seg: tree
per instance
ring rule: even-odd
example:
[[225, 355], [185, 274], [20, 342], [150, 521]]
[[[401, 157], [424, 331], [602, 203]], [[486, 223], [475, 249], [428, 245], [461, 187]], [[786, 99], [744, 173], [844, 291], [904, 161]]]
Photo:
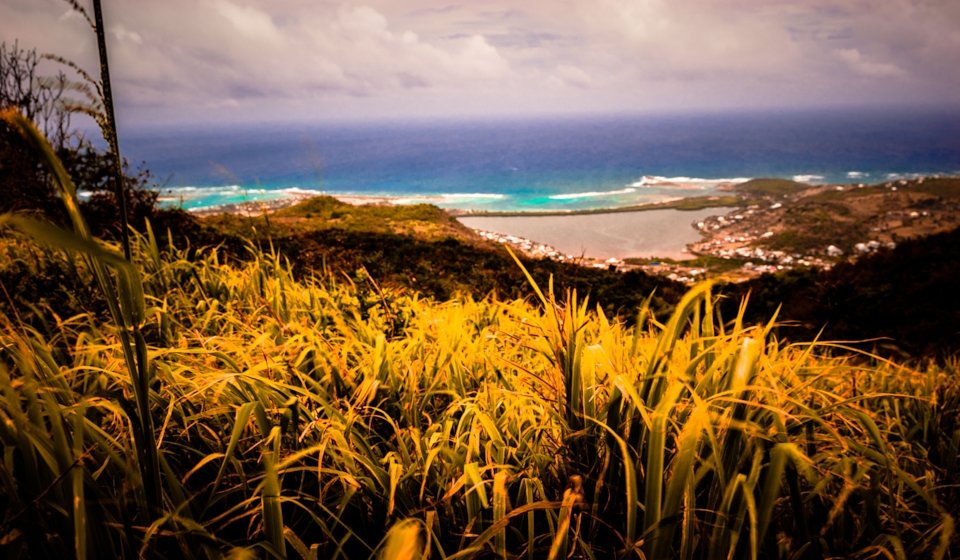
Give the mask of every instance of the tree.
[[[65, 79], [60, 72], [58, 80], [40, 80], [36, 70], [41, 60], [35, 50], [25, 51], [15, 42], [11, 49], [4, 43], [0, 43], [0, 109], [15, 108], [36, 124], [58, 150], [62, 150], [67, 143], [70, 115], [59, 102], [66, 89]], [[13, 127], [5, 121], [0, 121], [0, 186], [2, 190], [0, 197], [0, 212], [15, 210], [28, 210], [41, 211], [51, 207], [55, 201], [54, 191], [46, 183], [45, 175], [38, 158]]]
[[[113, 182], [115, 157], [111, 150], [98, 150], [83, 133], [73, 128], [72, 119], [75, 115], [86, 114], [101, 123], [103, 116], [100, 87], [89, 75], [70, 61], [53, 55], [38, 55], [37, 51], [21, 49], [16, 41], [11, 48], [0, 42], [0, 109], [15, 108], [32, 121], [46, 136], [71, 175], [79, 191], [88, 194], [83, 206], [89, 221], [98, 234], [117, 235], [120, 230], [119, 207]], [[0, 121], [0, 212], [25, 211], [41, 214], [56, 221], [62, 220], [62, 207], [37, 156], [16, 130], [4, 121]], [[149, 171], [142, 165], [135, 169], [123, 159], [123, 185], [127, 202], [128, 221], [141, 226], [145, 218], [152, 218], [157, 214], [156, 203], [158, 194]], [[50, 60], [74, 69], [84, 81], [72, 81], [60, 70], [55, 77], [40, 76], [38, 69], [43, 60]]]

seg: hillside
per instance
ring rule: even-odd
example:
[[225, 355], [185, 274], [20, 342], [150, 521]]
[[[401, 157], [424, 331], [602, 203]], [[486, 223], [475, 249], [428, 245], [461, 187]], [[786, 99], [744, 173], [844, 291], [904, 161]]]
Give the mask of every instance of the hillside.
[[[305, 199], [296, 204], [284, 207], [268, 214], [268, 218], [263, 218], [264, 212], [250, 211], [247, 215], [223, 213], [209, 215], [202, 218], [202, 222], [228, 235], [269, 235], [282, 237], [335, 229], [348, 232], [385, 233], [407, 235], [421, 239], [432, 239], [451, 236], [466, 240], [479, 240], [478, 236], [436, 206], [424, 204], [406, 205], [348, 204], [330, 196], [318, 196]], [[259, 228], [257, 233], [253, 232], [253, 227]]]
[[[289, 259], [298, 275], [327, 274], [372, 280], [381, 285], [414, 290], [428, 296], [445, 299], [460, 293], [480, 298], [494, 293], [503, 298], [534, 295], [523, 274], [503, 245], [485, 240], [438, 208], [426, 205], [410, 206], [352, 206], [325, 198], [311, 200], [266, 216], [215, 215], [199, 220], [199, 228], [192, 236], [193, 242], [212, 245], [221, 244], [234, 258], [245, 259], [247, 251], [244, 239], [251, 239], [261, 247], [272, 246]], [[668, 314], [687, 288], [683, 284], [636, 271], [623, 274], [610, 270], [579, 266], [575, 263], [525, 257], [517, 253], [537, 280], [546, 284], [552, 276], [561, 297], [569, 288], [603, 307], [607, 313], [632, 317], [641, 303], [652, 295], [650, 306], [659, 317]]]
[[705, 220], [701, 227], [705, 239], [692, 247], [693, 253], [723, 258], [751, 259], [756, 263], [793, 267], [799, 261], [826, 265], [853, 256], [863, 256], [883, 246], [893, 246], [907, 239], [948, 231], [960, 225], [960, 178], [920, 178], [912, 180], [901, 180], [872, 185], [838, 185], [808, 186], [803, 190], [755, 199], [747, 208]]
[[810, 189], [810, 184], [785, 179], [773, 178], [758, 178], [737, 184], [732, 188], [735, 192], [744, 193], [751, 195], [784, 195], [793, 194]]
[[956, 294], [957, 280], [960, 275], [960, 228], [946, 232], [904, 241], [893, 250], [882, 250], [853, 262], [842, 262], [829, 269], [800, 268], [775, 274], [765, 274], [755, 279], [723, 288], [729, 297], [724, 306], [726, 314], [735, 312], [741, 299], [749, 295], [746, 319], [754, 323], [766, 323], [781, 305], [777, 320], [789, 324], [779, 331], [782, 336], [795, 340], [824, 340], [869, 341], [856, 346], [890, 355], [934, 356], [945, 358], [960, 353], [960, 299]]
[[[320, 198], [315, 202], [294, 206], [267, 217], [218, 216], [201, 219], [205, 234], [195, 234], [195, 242], [221, 244], [237, 259], [244, 259], [247, 251], [237, 235], [257, 239], [264, 248], [269, 242], [292, 263], [299, 276], [322, 273], [411, 290], [442, 300], [466, 293], [478, 299], [494, 293], [501, 297], [529, 297], [534, 295], [523, 274], [501, 244], [484, 241], [465, 228], [447, 225], [450, 217], [434, 207], [351, 206]], [[723, 286], [725, 316], [735, 316], [740, 300], [750, 294], [746, 318], [752, 322], [767, 322], [778, 307], [783, 306], [778, 319], [794, 325], [777, 331], [781, 336], [797, 341], [812, 341], [825, 326], [823, 337], [833, 340], [888, 339], [863, 346], [886, 354], [904, 352], [912, 356], [948, 356], [959, 351], [957, 326], [960, 316], [951, 290], [955, 277], [960, 276], [960, 229], [935, 235], [918, 237], [895, 248], [862, 255], [859, 260], [834, 265], [832, 271], [802, 266]], [[651, 307], [657, 316], [666, 317], [688, 287], [639, 268], [619, 272], [544, 259], [522, 259], [536, 280], [545, 285], [552, 276], [561, 297], [569, 287], [608, 313], [632, 322], [641, 303], [653, 293]], [[916, 183], [918, 195], [909, 188], [893, 191], [883, 185], [846, 192], [822, 189], [799, 200], [805, 204], [835, 204], [835, 200], [859, 202], [892, 198], [891, 205], [906, 196], [930, 201], [928, 192], [951, 193], [957, 181], [928, 181]], [[737, 260], [703, 257], [690, 265], [722, 270], [740, 266]], [[950, 203], [938, 200], [931, 212], [942, 223], [951, 223], [935, 209]], [[28, 277], [11, 282], [16, 287], [32, 285]], [[363, 221], [374, 214], [377, 221]]]

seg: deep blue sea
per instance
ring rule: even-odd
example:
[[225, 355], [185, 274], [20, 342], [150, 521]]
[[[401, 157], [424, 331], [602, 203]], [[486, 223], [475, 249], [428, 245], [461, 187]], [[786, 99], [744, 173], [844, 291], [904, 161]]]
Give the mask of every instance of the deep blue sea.
[[331, 194], [401, 197], [401, 202], [427, 201], [441, 206], [481, 210], [567, 210], [619, 206], [713, 193], [718, 182], [761, 177], [782, 177], [814, 183], [872, 183], [920, 175], [960, 175], [960, 112], [907, 110], [824, 111], [673, 115], [669, 116], [625, 116], [336, 124], [274, 124], [121, 130], [121, 152], [134, 163], [143, 160], [164, 186], [164, 202], [190, 209], [261, 199], [275, 199], [306, 191]]

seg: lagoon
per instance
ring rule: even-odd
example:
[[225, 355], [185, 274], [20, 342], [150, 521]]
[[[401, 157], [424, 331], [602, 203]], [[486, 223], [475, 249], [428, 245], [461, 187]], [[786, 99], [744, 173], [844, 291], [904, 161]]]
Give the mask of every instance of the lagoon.
[[727, 214], [733, 208], [708, 208], [693, 211], [669, 209], [599, 214], [582, 214], [539, 216], [526, 215], [510, 216], [462, 216], [457, 219], [467, 227], [520, 237], [548, 245], [567, 255], [592, 257], [598, 259], [640, 257], [655, 257], [687, 260], [693, 256], [681, 251], [686, 245], [700, 240], [700, 234], [693, 225], [709, 216]]

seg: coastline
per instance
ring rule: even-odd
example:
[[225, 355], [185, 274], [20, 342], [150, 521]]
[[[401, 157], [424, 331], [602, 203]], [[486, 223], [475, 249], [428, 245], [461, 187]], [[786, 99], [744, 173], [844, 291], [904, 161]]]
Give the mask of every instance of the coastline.
[[533, 211], [476, 211], [451, 209], [447, 212], [458, 217], [534, 217], [569, 216], [626, 213], [668, 209], [691, 211], [712, 208], [722, 208], [745, 205], [746, 201], [743, 197], [732, 195], [721, 196], [677, 197], [662, 201], [637, 205], [584, 209]]
[[[447, 213], [455, 217], [534, 217], [569, 216], [625, 213], [669, 209], [691, 211], [709, 208], [720, 208], [746, 205], [746, 201], [742, 196], [732, 195], [715, 195], [694, 197], [676, 197], [661, 201], [636, 205], [560, 210], [504, 211], [489, 211], [458, 208], [444, 208]], [[190, 209], [186, 211], [197, 217], [202, 217], [224, 213], [246, 216], [268, 214], [300, 203], [322, 194], [292, 194], [284, 198], [268, 200], [261, 200]], [[433, 201], [442, 200], [441, 196], [428, 196], [417, 198], [415, 203], [410, 202], [411, 196], [345, 195], [332, 193], [327, 195], [341, 202], [352, 205], [370, 205], [397, 206], [413, 204], [429, 204]]]
[[[894, 247], [897, 240], [935, 233], [959, 222], [960, 177], [920, 177], [911, 180], [899, 179], [868, 186], [863, 183], [812, 185], [780, 179], [757, 179], [724, 194], [670, 199], [641, 205], [561, 211], [493, 212], [445, 209], [447, 215], [474, 232], [457, 234], [508, 246], [533, 258], [544, 257], [588, 266], [626, 270], [635, 268], [681, 281], [691, 281], [707, 271], [737, 281], [768, 272], [812, 266], [828, 269], [837, 261], [864, 256], [882, 248]], [[351, 195], [329, 195], [340, 202], [353, 205], [379, 206], [377, 218], [389, 221], [405, 212], [400, 207], [428, 202], [423, 198]], [[239, 215], [266, 215], [313, 197], [306, 194], [282, 199], [223, 206], [191, 212], [199, 217], [227, 213]], [[820, 221], [797, 223], [797, 217], [829, 215], [829, 228]]]
[[[290, 206], [315, 196], [329, 196], [347, 204], [397, 206], [423, 204], [435, 205], [453, 216], [473, 215], [480, 216], [554, 216], [604, 214], [664, 209], [693, 210], [724, 206], [740, 206], [745, 203], [735, 192], [736, 186], [750, 180], [746, 178], [726, 179], [703, 179], [684, 177], [645, 176], [640, 180], [618, 190], [592, 190], [581, 192], [547, 195], [489, 193], [481, 192], [443, 192], [428, 194], [399, 193], [395, 194], [360, 194], [348, 192], [305, 190], [298, 187], [268, 191], [260, 190], [261, 194], [271, 193], [270, 197], [256, 198], [256, 193], [233, 186], [227, 191], [234, 199], [217, 205], [193, 207], [186, 210], [198, 216], [205, 216], [224, 212], [243, 215], [267, 213]], [[505, 209], [484, 209], [490, 202], [506, 198], [517, 199]], [[162, 195], [166, 201], [174, 201], [179, 198], [172, 189]], [[243, 191], [244, 200], [238, 201], [234, 195]], [[194, 194], [207, 188], [189, 187]], [[528, 204], [533, 208], [539, 206], [545, 209], [526, 209]], [[703, 193], [693, 197], [693, 190]], [[185, 198], [180, 194], [181, 208]], [[563, 208], [569, 204], [576, 207]]]
[[[701, 233], [693, 226], [708, 214], [725, 213], [744, 204], [744, 199], [739, 196], [722, 196], [678, 197], [654, 203], [617, 207], [593, 208], [567, 211], [497, 212], [474, 212], [462, 209], [445, 209], [446, 213], [483, 239], [495, 243], [506, 243], [522, 253], [532, 256], [579, 262], [586, 266], [632, 268], [623, 259], [654, 258], [682, 261], [696, 257], [685, 248], [700, 239]], [[255, 201], [191, 210], [191, 214], [203, 218], [226, 214], [241, 216], [264, 216], [311, 199], [315, 195], [298, 194], [281, 199]], [[401, 207], [409, 204], [409, 197], [346, 195], [329, 194], [341, 203], [359, 206]]]

